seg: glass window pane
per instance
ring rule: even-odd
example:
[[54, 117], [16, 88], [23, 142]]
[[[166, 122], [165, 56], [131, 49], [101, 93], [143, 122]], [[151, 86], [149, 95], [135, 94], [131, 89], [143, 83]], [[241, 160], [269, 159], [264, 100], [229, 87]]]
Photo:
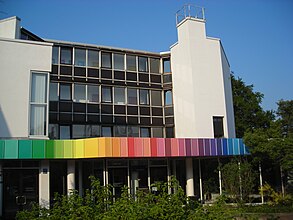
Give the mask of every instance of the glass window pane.
[[139, 127], [135, 126], [128, 126], [128, 137], [139, 137]]
[[60, 126], [60, 139], [69, 139], [71, 138], [70, 131], [70, 126]]
[[111, 55], [111, 53], [102, 52], [102, 67], [109, 68], [113, 67], [112, 66]]
[[31, 102], [40, 103], [47, 103], [47, 75], [45, 74], [32, 73], [32, 77], [31, 92]]
[[88, 50], [88, 66], [95, 67], [99, 67], [99, 53], [98, 51]]
[[163, 138], [163, 128], [153, 127], [155, 128], [152, 128], [153, 133], [153, 137], [162, 138]]
[[60, 84], [60, 99], [63, 100], [71, 100], [71, 85], [67, 84]]
[[137, 105], [137, 89], [128, 88], [128, 104], [132, 104]]
[[73, 125], [72, 128], [72, 137], [75, 138], [82, 138], [86, 137], [86, 126], [84, 125]]
[[58, 139], [59, 135], [59, 133], [58, 128], [59, 128], [58, 124], [49, 124], [49, 129], [48, 134], [49, 132], [49, 138], [52, 139]]
[[87, 96], [89, 102], [99, 102], [99, 86], [88, 85], [88, 91], [87, 89], [88, 94], [88, 98]]
[[174, 104], [173, 103], [172, 98], [172, 91], [168, 90], [169, 91], [165, 91], [165, 106], [170, 105]]
[[172, 74], [165, 74], [163, 77], [164, 83], [171, 83], [172, 81]]
[[166, 138], [174, 138], [174, 128], [172, 127], [167, 127], [166, 130]]
[[148, 70], [148, 61], [146, 57], [141, 57], [137, 58], [139, 59], [139, 71], [142, 72], [147, 72]]
[[102, 137], [112, 137], [112, 127], [102, 127]]
[[171, 72], [171, 68], [170, 59], [164, 59], [163, 62], [164, 73], [170, 73]]
[[46, 135], [46, 106], [32, 105], [31, 104], [30, 125], [30, 135], [40, 135], [42, 136]]
[[127, 55], [126, 57], [127, 61], [126, 59], [127, 63], [127, 70], [134, 71], [138, 70], [136, 68], [136, 56]]
[[96, 125], [87, 125], [86, 128], [86, 136], [89, 137], [100, 137], [100, 126]]
[[61, 64], [72, 64], [72, 48], [61, 47]]
[[86, 86], [84, 85], [79, 84], [75, 84], [74, 87], [74, 100], [77, 102], [85, 102], [86, 100]]
[[60, 100], [58, 98], [58, 83], [50, 83], [49, 96], [49, 100], [52, 101], [56, 101]]
[[150, 128], [140, 128], [140, 137], [150, 137]]
[[59, 47], [53, 47], [52, 54], [52, 64], [58, 64], [59, 62]]
[[127, 131], [126, 126], [115, 126], [115, 137], [127, 137]]
[[215, 138], [220, 138], [224, 137], [223, 121], [223, 117], [213, 117], [213, 121], [214, 135]]
[[102, 87], [102, 102], [110, 102], [111, 104], [112, 100], [112, 87]]
[[120, 70], [124, 70], [124, 54], [114, 54], [114, 69]]
[[154, 106], [162, 106], [162, 100], [161, 91], [153, 90], [151, 92], [151, 104]]
[[86, 50], [82, 49], [75, 49], [75, 60], [74, 64], [78, 66], [85, 66], [86, 64]]
[[145, 105], [149, 105], [149, 90], [140, 90], [140, 104]]
[[153, 73], [159, 73], [160, 65], [160, 60], [155, 58], [150, 58], [150, 72]]
[[114, 90], [114, 103], [117, 104], [125, 104], [125, 88], [121, 87], [115, 87]]

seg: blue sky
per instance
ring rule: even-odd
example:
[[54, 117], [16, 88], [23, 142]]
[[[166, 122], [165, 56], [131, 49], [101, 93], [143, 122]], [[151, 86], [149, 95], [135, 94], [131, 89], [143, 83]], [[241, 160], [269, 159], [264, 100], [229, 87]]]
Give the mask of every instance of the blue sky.
[[207, 23], [206, 27], [208, 36], [221, 38], [233, 72], [247, 83], [255, 85], [255, 90], [264, 94], [263, 107], [268, 110], [272, 109], [276, 110], [276, 102], [281, 99], [289, 100], [293, 99], [293, 0], [191, 0], [187, 1], [175, 0], [109, 0], [105, 1], [83, 0], [0, 0], [0, 18], [16, 15], [22, 19], [22, 26], [39, 36], [45, 38], [71, 41], [118, 47], [151, 51], [157, 52], [169, 50], [169, 46], [177, 41], [175, 14], [184, 4], [189, 3], [205, 7]]

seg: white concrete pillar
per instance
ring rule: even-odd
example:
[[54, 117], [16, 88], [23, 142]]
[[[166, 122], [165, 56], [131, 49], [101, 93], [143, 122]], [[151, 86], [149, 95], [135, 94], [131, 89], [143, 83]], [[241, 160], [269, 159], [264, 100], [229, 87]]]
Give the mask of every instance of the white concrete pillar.
[[[261, 163], [259, 163], [259, 171], [260, 185], [261, 191], [263, 187], [263, 185], [262, 172]], [[264, 196], [262, 191], [261, 196], [261, 203], [264, 204]]]
[[41, 162], [40, 160], [39, 173], [39, 204], [41, 207], [49, 209], [50, 205], [50, 170], [49, 161], [47, 160], [42, 160]]
[[192, 158], [186, 158], [186, 195], [189, 196], [194, 196], [194, 187], [193, 170], [193, 163]]
[[170, 188], [171, 177], [170, 162], [169, 158], [168, 160], [167, 158], [167, 174], [168, 188], [168, 194], [171, 194], [171, 186]]
[[2, 206], [3, 208], [3, 198], [4, 200], [3, 195], [3, 171], [1, 161], [0, 164], [0, 217], [2, 217], [3, 213]]
[[202, 181], [201, 166], [201, 162], [199, 158], [199, 178], [200, 192], [200, 200], [203, 201], [203, 190]]
[[67, 192], [68, 196], [74, 189], [75, 191], [75, 160], [68, 160], [67, 163]]
[[82, 198], [83, 194], [83, 178], [82, 165], [82, 161], [79, 161], [78, 171], [78, 175], [79, 179], [78, 178], [79, 187], [78, 192], [79, 190], [79, 194]]
[[151, 189], [151, 184], [150, 171], [150, 164], [149, 159], [147, 165], [148, 163], [148, 187], [150, 191]]
[[219, 190], [221, 196], [222, 194], [222, 180], [221, 167], [220, 160], [218, 157], [218, 163], [219, 171], [218, 169], [219, 181]]
[[127, 177], [128, 191], [129, 195], [131, 193], [131, 189], [130, 176], [130, 164], [129, 166], [130, 163], [128, 159], [127, 162]]

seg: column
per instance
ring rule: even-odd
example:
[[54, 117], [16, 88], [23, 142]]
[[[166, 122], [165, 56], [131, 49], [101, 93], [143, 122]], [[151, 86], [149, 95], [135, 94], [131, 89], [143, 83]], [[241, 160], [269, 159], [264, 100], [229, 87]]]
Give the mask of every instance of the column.
[[68, 160], [67, 163], [67, 194], [70, 195], [70, 194], [74, 189], [75, 191], [75, 160]]
[[199, 178], [200, 192], [200, 199], [202, 203], [203, 201], [203, 192], [202, 181], [201, 166], [201, 162], [199, 158]]
[[[261, 165], [261, 164], [259, 161], [259, 172], [260, 184], [261, 192], [263, 187], [262, 170]], [[264, 196], [262, 191], [261, 194], [261, 203], [264, 204]]]
[[218, 169], [219, 181], [219, 190], [221, 196], [222, 194], [222, 180], [221, 169], [221, 165], [219, 157], [218, 159], [218, 163], [219, 171]]
[[49, 161], [47, 160], [42, 160], [41, 162], [40, 160], [39, 175], [39, 204], [41, 207], [49, 209], [50, 205], [50, 172]]
[[192, 158], [186, 158], [186, 194], [189, 198], [189, 196], [194, 196], [194, 187], [193, 170], [193, 163]]

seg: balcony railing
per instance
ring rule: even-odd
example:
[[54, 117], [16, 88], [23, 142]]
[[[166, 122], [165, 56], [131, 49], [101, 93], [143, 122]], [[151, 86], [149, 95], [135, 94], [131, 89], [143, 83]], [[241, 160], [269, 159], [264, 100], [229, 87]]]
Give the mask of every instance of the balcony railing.
[[176, 12], [176, 23], [177, 25], [183, 20], [186, 18], [194, 18], [198, 19], [205, 20], [204, 8], [202, 7], [197, 6], [189, 4], [185, 5], [181, 8], [181, 9]]

